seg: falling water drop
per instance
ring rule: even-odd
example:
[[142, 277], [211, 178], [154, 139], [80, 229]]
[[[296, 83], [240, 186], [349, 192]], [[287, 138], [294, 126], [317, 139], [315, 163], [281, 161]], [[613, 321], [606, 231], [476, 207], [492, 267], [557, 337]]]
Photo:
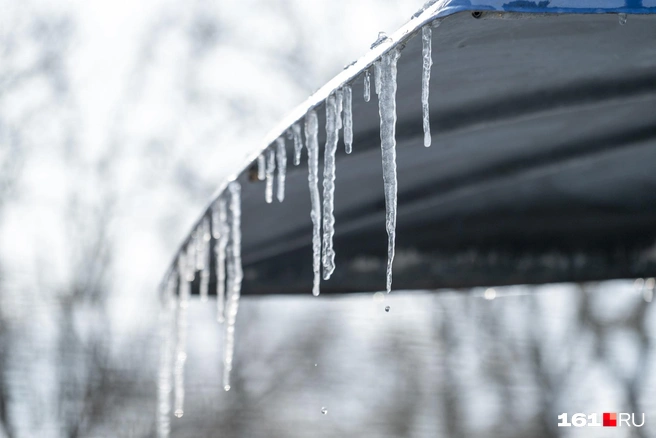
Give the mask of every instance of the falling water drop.
[[389, 312], [390, 310], [390, 306], [386, 306], [385, 308], [385, 312]]
[[285, 194], [286, 167], [287, 163], [287, 158], [285, 144], [283, 137], [279, 137], [276, 141], [276, 154], [278, 174], [277, 183], [277, 198], [279, 202], [283, 202]]
[[321, 410], [321, 412], [323, 415], [327, 415], [328, 413], [328, 409], [326, 407], [322, 407]]
[[431, 144], [430, 119], [429, 112], [429, 86], [432, 63], [431, 49], [432, 41], [432, 33], [430, 25], [427, 25], [422, 28], [423, 56], [422, 92], [423, 129], [424, 131], [424, 146], [428, 148]]
[[399, 49], [393, 49], [384, 55], [378, 63], [380, 65], [381, 91], [379, 98], [380, 131], [384, 188], [386, 208], [386, 228], [388, 235], [388, 259], [386, 279], [386, 287], [388, 294], [391, 290], [392, 278], [392, 268], [395, 251], [395, 235], [397, 208], [397, 180], [396, 157], [396, 141], [395, 137], [396, 119], [397, 61], [400, 55]]
[[313, 227], [312, 241], [313, 257], [313, 287], [312, 291], [313, 295], [318, 296], [320, 292], [321, 264], [321, 201], [318, 186], [318, 119], [315, 111], [311, 111], [306, 115], [305, 122], [305, 127], [306, 145], [308, 153], [308, 180], [311, 203], [311, 210], [310, 214]]
[[231, 388], [231, 386], [230, 385], [226, 385], [225, 384], [224, 389], [226, 392], [230, 390]]
[[322, 249], [323, 279], [328, 280], [331, 276], [335, 268], [335, 253], [333, 247], [334, 226], [335, 222], [334, 211], [335, 179], [335, 156], [338, 139], [338, 132], [336, 123], [337, 115], [337, 106], [335, 101], [335, 97], [332, 95], [327, 98], [325, 105], [326, 109], [326, 139], [324, 157], [323, 186], [323, 242]]
[[352, 105], [352, 89], [350, 85], [345, 85], [343, 88], [343, 115], [344, 119], [343, 124], [343, 135], [345, 147], [345, 151], [348, 155], [352, 152], [353, 132]]
[[621, 25], [625, 25], [627, 22], [627, 14], [625, 13], [619, 13], [618, 16], [619, 24]]
[[267, 203], [271, 203], [273, 196], [273, 191], [274, 175], [276, 163], [275, 162], [276, 154], [275, 150], [270, 148], [266, 152], [266, 157], [267, 161], [266, 166], [266, 180], [265, 195], [265, 199]]
[[174, 414], [177, 418], [181, 418], [183, 415], [183, 410], [179, 409], [177, 409]]

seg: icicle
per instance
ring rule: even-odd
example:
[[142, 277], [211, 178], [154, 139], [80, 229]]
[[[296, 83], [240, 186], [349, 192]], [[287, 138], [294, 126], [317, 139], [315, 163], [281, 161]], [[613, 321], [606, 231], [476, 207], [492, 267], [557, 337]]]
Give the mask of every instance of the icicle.
[[379, 96], [380, 133], [381, 143], [383, 174], [386, 208], [386, 228], [388, 235], [388, 260], [386, 285], [388, 294], [391, 290], [392, 276], [392, 267], [395, 249], [395, 237], [397, 198], [396, 142], [395, 137], [396, 117], [397, 61], [400, 55], [399, 49], [394, 49], [383, 55], [381, 62], [381, 92]]
[[265, 152], [267, 153], [266, 178], [265, 199], [267, 203], [271, 203], [273, 196], [273, 189], [275, 166], [275, 150], [270, 148]]
[[177, 309], [176, 332], [176, 345], [174, 375], [174, 387], [175, 391], [174, 404], [174, 415], [179, 418], [184, 414], [184, 399], [185, 395], [184, 380], [184, 368], [187, 357], [186, 348], [187, 316], [187, 310], [190, 294], [190, 282], [193, 281], [193, 275], [194, 267], [189, 256], [192, 252], [193, 242], [189, 242], [186, 253], [181, 253], [178, 259], [179, 279], [179, 297]]
[[380, 59], [374, 63], [374, 75], [375, 87], [375, 91], [377, 95], [380, 95], [381, 89], [381, 64], [382, 60]]
[[204, 250], [204, 242], [203, 235], [202, 224], [201, 222], [193, 232], [194, 249], [195, 253], [194, 255], [195, 265], [195, 269], [198, 271], [202, 271], [204, 264], [203, 254]]
[[294, 148], [295, 153], [294, 154], [294, 165], [298, 166], [300, 163], [303, 145], [301, 133], [301, 126], [296, 122], [292, 127], [293, 138]]
[[265, 179], [265, 169], [266, 167], [265, 158], [264, 154], [262, 154], [257, 157], [258, 173], [258, 180], [262, 180], [261, 181]]
[[277, 198], [279, 202], [283, 202], [285, 193], [285, 186], [286, 172], [287, 158], [286, 153], [285, 142], [283, 138], [279, 137], [276, 141], [276, 155], [278, 175], [277, 182]]
[[158, 438], [168, 438], [170, 434], [171, 392], [172, 388], [173, 346], [173, 319], [176, 306], [175, 288], [178, 280], [178, 276], [176, 272], [172, 272], [169, 277], [165, 291], [164, 301], [161, 309], [160, 318], [160, 360], [158, 378], [158, 411], [157, 432]]
[[308, 152], [308, 179], [311, 202], [311, 210], [310, 214], [313, 226], [312, 244], [313, 252], [313, 270], [314, 274], [312, 294], [318, 296], [320, 292], [321, 264], [321, 201], [318, 186], [318, 119], [315, 111], [311, 111], [306, 115], [305, 124], [306, 145]]
[[239, 183], [233, 181], [228, 187], [231, 196], [229, 209], [230, 215], [229, 219], [231, 239], [227, 254], [228, 283], [228, 291], [224, 355], [223, 384], [226, 391], [230, 390], [230, 373], [232, 369], [234, 346], [234, 335], [236, 318], [238, 310], [243, 275], [241, 257], [241, 191]]
[[226, 273], [226, 249], [229, 237], [229, 228], [227, 222], [227, 208], [225, 199], [221, 198], [214, 204], [213, 217], [216, 217], [216, 221], [213, 227], [214, 237], [218, 240], [215, 246], [216, 260], [216, 269], [217, 285], [216, 289], [217, 297], [217, 321], [222, 324], [225, 320], [225, 291], [226, 285], [225, 281]]
[[345, 85], [343, 88], [343, 103], [344, 107], [343, 112], [344, 121], [343, 123], [344, 129], [343, 134], [345, 146], [345, 150], [348, 155], [352, 152], [353, 131], [352, 120], [352, 89], [350, 85]]
[[326, 139], [324, 155], [323, 190], [323, 239], [322, 254], [323, 270], [323, 279], [328, 280], [332, 274], [335, 268], [334, 260], [335, 256], [333, 248], [334, 225], [335, 221], [333, 210], [334, 210], [335, 173], [335, 156], [338, 139], [338, 131], [336, 121], [337, 106], [335, 101], [335, 97], [331, 94], [326, 101]]
[[200, 297], [201, 301], [207, 301], [208, 297], [210, 274], [210, 243], [211, 237], [209, 220], [206, 216], [202, 221], [201, 234], [200, 239], [202, 242], [202, 252], [200, 256], [202, 260], [200, 288]]
[[370, 99], [370, 71], [368, 68], [364, 73], [364, 101], [369, 103]]
[[423, 125], [424, 135], [424, 146], [428, 148], [431, 144], [430, 120], [429, 111], [429, 86], [432, 63], [431, 47], [432, 45], [432, 31], [430, 25], [426, 25], [422, 28], [423, 56], [422, 94]]
[[341, 120], [343, 109], [343, 93], [342, 89], [338, 89], [335, 93], [336, 113], [336, 120], [337, 130], [342, 129], [342, 118]]

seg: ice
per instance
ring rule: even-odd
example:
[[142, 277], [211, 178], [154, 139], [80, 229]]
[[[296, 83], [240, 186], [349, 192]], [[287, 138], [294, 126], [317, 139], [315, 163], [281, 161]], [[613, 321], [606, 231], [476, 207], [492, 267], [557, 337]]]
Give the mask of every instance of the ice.
[[336, 113], [336, 118], [337, 130], [342, 129], [343, 125], [342, 124], [342, 118], [341, 120], [343, 109], [343, 91], [342, 89], [338, 89], [335, 93]]
[[294, 148], [294, 165], [298, 166], [300, 163], [303, 145], [301, 133], [301, 127], [299, 123], [295, 123], [292, 127], [292, 133]]
[[178, 277], [177, 272], [172, 272], [169, 277], [165, 291], [160, 317], [160, 360], [158, 378], [158, 409], [157, 436], [160, 438], [168, 438], [170, 434], [171, 392], [172, 388], [173, 346], [173, 318], [177, 303], [175, 293], [175, 289], [177, 285]]
[[285, 141], [283, 137], [279, 137], [276, 141], [276, 154], [278, 174], [277, 183], [277, 198], [279, 202], [283, 202], [285, 194], [285, 186], [286, 172], [287, 158], [285, 145]]
[[430, 119], [429, 112], [429, 87], [432, 62], [431, 50], [432, 42], [432, 31], [430, 25], [426, 25], [422, 28], [423, 58], [422, 91], [423, 131], [424, 129], [424, 146], [428, 148], [431, 144]]
[[205, 217], [202, 222], [200, 238], [199, 239], [202, 243], [202, 251], [199, 257], [202, 259], [201, 270], [200, 293], [200, 297], [201, 301], [207, 301], [208, 297], [210, 274], [210, 242], [211, 238], [209, 218]]
[[324, 154], [323, 189], [323, 244], [322, 248], [323, 276], [323, 280], [328, 280], [332, 274], [335, 268], [334, 260], [335, 256], [333, 248], [334, 224], [335, 224], [334, 211], [335, 167], [335, 157], [338, 139], [337, 118], [337, 107], [334, 95], [332, 95], [326, 99], [326, 140]]
[[258, 180], [264, 180], [265, 178], [266, 165], [265, 158], [264, 154], [262, 154], [257, 157], [258, 176]]
[[397, 63], [400, 53], [398, 49], [393, 49], [381, 57], [380, 64], [381, 91], [379, 97], [380, 134], [381, 142], [382, 160], [384, 187], [386, 207], [386, 228], [388, 235], [388, 260], [386, 284], [387, 292], [391, 292], [392, 276], [392, 267], [395, 250], [395, 236], [397, 201], [396, 142], [395, 138], [396, 116]]
[[306, 145], [308, 153], [308, 179], [311, 202], [311, 210], [310, 214], [313, 226], [312, 242], [313, 254], [313, 270], [314, 274], [312, 294], [318, 296], [320, 292], [321, 250], [321, 201], [318, 186], [318, 119], [315, 111], [311, 111], [306, 115], [305, 122], [305, 127]]
[[380, 95], [381, 85], [381, 65], [382, 59], [377, 61], [374, 64], [374, 75], [375, 87], [375, 91], [377, 95]]
[[273, 196], [273, 189], [275, 166], [275, 156], [276, 154], [274, 149], [270, 148], [266, 151], [266, 157], [267, 161], [266, 166], [266, 178], [265, 199], [267, 203], [271, 203]]
[[346, 153], [349, 154], [352, 152], [353, 133], [352, 106], [352, 89], [350, 85], [345, 85], [343, 88], [343, 135]]
[[619, 15], [618, 13], [619, 24], [621, 25], [625, 25], [627, 22], [627, 14], [625, 13], [620, 13]]
[[232, 369], [235, 337], [234, 337], [236, 317], [238, 312], [243, 274], [241, 257], [241, 188], [238, 182], [231, 182], [228, 188], [230, 193], [229, 216], [230, 238], [227, 254], [227, 301], [225, 335], [224, 354], [223, 384], [226, 391], [230, 389], [230, 373]]
[[364, 73], [364, 101], [369, 103], [370, 99], [370, 73], [369, 69], [366, 69]]
[[178, 304], [176, 308], [176, 339], [174, 377], [174, 413], [177, 418], [181, 417], [184, 412], [184, 400], [185, 396], [184, 379], [184, 369], [187, 357], [186, 348], [187, 324], [187, 310], [190, 294], [190, 283], [193, 279], [194, 266], [193, 265], [193, 258], [189, 257], [193, 252], [193, 241], [189, 241], [186, 253], [180, 253], [178, 259], [179, 279], [179, 295]]
[[226, 274], [226, 249], [229, 237], [229, 229], [227, 221], [227, 206], [225, 198], [221, 197], [215, 204], [213, 210], [213, 215], [216, 219], [213, 226], [213, 232], [216, 239], [215, 251], [216, 255], [216, 271], [217, 285], [216, 289], [217, 297], [217, 321], [221, 323], [225, 322], [225, 290], [226, 286], [225, 282]]

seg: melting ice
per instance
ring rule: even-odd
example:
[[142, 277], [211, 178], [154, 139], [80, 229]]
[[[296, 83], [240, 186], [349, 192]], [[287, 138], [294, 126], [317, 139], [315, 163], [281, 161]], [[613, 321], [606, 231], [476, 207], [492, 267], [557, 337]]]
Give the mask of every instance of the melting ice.
[[423, 119], [424, 141], [424, 146], [428, 148], [431, 144], [430, 122], [429, 113], [429, 86], [432, 63], [431, 49], [432, 41], [432, 33], [430, 25], [425, 25], [422, 29], [422, 45], [423, 61], [422, 84], [422, 103]]
[[305, 122], [305, 127], [306, 145], [308, 152], [308, 180], [311, 202], [311, 218], [313, 226], [312, 240], [313, 256], [313, 270], [314, 274], [313, 283], [313, 295], [318, 296], [320, 292], [321, 250], [321, 201], [318, 186], [318, 119], [315, 111], [311, 111], [306, 115]]
[[353, 133], [352, 108], [352, 89], [350, 85], [345, 85], [343, 88], [343, 119], [344, 117], [343, 126], [343, 132], [345, 148], [345, 152], [349, 155], [352, 151]]
[[335, 157], [338, 139], [337, 116], [337, 107], [335, 98], [332, 94], [326, 101], [326, 140], [324, 154], [323, 189], [323, 243], [322, 248], [323, 276], [324, 280], [328, 280], [332, 274], [335, 268], [334, 260], [335, 256], [333, 247], [334, 227], [335, 222], [334, 213], [335, 168]]
[[285, 140], [280, 136], [276, 141], [276, 154], [278, 174], [277, 183], [277, 198], [279, 202], [283, 202], [285, 194], [285, 190], [286, 170], [287, 159], [285, 145]]

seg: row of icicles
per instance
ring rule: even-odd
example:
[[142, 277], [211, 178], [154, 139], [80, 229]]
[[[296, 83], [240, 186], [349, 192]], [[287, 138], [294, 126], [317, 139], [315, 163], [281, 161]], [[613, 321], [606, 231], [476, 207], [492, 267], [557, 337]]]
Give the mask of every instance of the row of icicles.
[[[184, 368], [187, 356], [186, 349], [187, 309], [191, 292], [191, 282], [200, 274], [200, 296], [203, 301], [207, 300], [209, 290], [211, 242], [214, 242], [216, 269], [217, 320], [224, 325], [223, 372], [223, 386], [227, 392], [230, 388], [230, 375], [233, 360], [235, 324], [243, 275], [241, 260], [241, 204], [239, 183], [231, 182], [227, 190], [214, 203], [210, 209], [210, 215], [201, 220], [184, 249], [179, 252], [177, 259], [177, 270], [170, 273], [166, 286], [162, 330], [162, 349], [158, 388], [158, 436], [168, 438], [170, 431], [171, 393], [173, 393], [173, 411], [176, 418], [184, 414]], [[326, 122], [326, 141], [324, 150], [323, 191], [321, 197], [318, 188], [319, 174], [318, 118], [315, 109], [308, 112], [303, 123], [305, 143], [299, 121], [257, 158], [258, 179], [265, 181], [265, 199], [268, 204], [273, 201], [274, 177], [277, 172], [276, 198], [280, 203], [284, 200], [287, 159], [285, 137], [293, 141], [294, 151], [293, 164], [299, 166], [303, 147], [307, 149], [308, 179], [311, 202], [313, 265], [314, 276], [312, 291], [315, 296], [319, 295], [321, 277], [327, 281], [335, 270], [335, 252], [333, 248], [334, 227], [335, 155], [341, 129], [347, 155], [353, 151], [352, 87], [346, 83], [325, 100]], [[391, 291], [397, 208], [396, 142], [396, 90], [397, 64], [400, 54], [399, 48], [392, 48], [373, 64], [374, 85], [379, 104], [381, 146], [388, 240], [388, 261], [386, 279], [387, 293]], [[431, 24], [422, 27], [423, 60], [422, 95], [424, 144], [427, 148], [431, 143], [428, 100], [431, 65]], [[368, 68], [364, 73], [364, 101], [370, 102], [371, 73]]]

